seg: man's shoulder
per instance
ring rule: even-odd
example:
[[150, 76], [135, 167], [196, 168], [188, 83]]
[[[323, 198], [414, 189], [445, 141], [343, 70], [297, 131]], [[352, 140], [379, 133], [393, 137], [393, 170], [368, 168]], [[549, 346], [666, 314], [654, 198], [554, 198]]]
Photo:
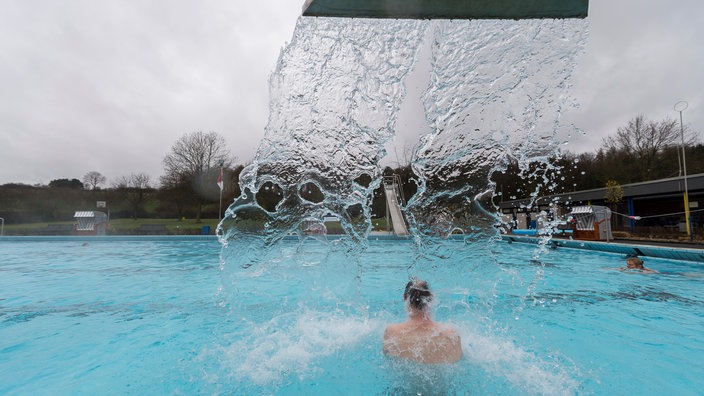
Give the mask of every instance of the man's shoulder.
[[386, 327], [385, 332], [385, 334], [393, 334], [397, 333], [403, 329], [403, 323], [393, 323], [395, 324], [390, 324]]
[[442, 335], [446, 337], [451, 338], [459, 337], [459, 334], [456, 329], [452, 326], [448, 324], [438, 324], [439, 332]]

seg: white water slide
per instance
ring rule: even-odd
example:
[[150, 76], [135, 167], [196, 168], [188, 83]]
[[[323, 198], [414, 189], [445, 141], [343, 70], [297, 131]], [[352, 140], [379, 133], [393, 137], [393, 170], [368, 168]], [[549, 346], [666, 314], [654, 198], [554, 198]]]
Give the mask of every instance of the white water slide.
[[395, 236], [408, 236], [409, 232], [401, 209], [404, 199], [402, 191], [400, 187], [400, 177], [396, 175], [384, 177], [384, 189], [386, 197], [387, 207], [387, 223], [390, 214]]

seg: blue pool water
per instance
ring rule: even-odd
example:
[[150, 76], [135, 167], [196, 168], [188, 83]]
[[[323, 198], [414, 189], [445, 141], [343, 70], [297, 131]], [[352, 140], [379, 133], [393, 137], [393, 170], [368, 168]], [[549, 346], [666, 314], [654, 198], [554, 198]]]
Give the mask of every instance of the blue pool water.
[[[538, 254], [533, 245], [499, 242], [432, 241], [420, 249], [410, 241], [372, 241], [361, 254], [338, 241], [283, 241], [267, 253], [267, 261], [248, 268], [232, 268], [220, 261], [220, 244], [214, 239], [175, 239], [65, 238], [37, 240], [19, 238], [0, 240], [0, 394], [355, 394], [472, 394], [476, 395], [551, 394], [653, 394], [698, 394], [704, 387], [704, 296], [701, 292], [704, 273], [700, 264], [648, 258], [645, 265], [662, 273], [653, 276], [612, 270], [624, 264], [622, 255], [559, 248]], [[454, 366], [425, 366], [395, 361], [382, 355], [380, 338], [386, 323], [404, 320], [401, 289], [411, 274], [427, 279], [437, 295], [436, 319], [452, 323], [461, 333], [465, 358]]]

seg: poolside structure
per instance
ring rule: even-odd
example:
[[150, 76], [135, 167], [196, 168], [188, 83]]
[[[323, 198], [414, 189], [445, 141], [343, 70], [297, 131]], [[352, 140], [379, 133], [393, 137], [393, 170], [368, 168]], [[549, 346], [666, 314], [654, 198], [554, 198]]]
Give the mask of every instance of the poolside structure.
[[303, 9], [303, 16], [341, 17], [354, 18], [426, 19], [503, 19], [586, 18], [588, 11], [588, 0], [306, 0]]
[[76, 222], [74, 233], [77, 235], [105, 235], [107, 223], [107, 214], [99, 211], [76, 211], [74, 215]]
[[608, 241], [613, 239], [611, 228], [611, 211], [608, 207], [595, 205], [588, 205], [586, 206], [575, 206], [569, 214], [574, 220], [573, 238], [581, 240], [604, 240]]
[[[621, 185], [623, 192], [623, 200], [613, 208], [612, 228], [618, 231], [628, 231], [632, 233], [652, 233], [653, 231], [674, 234], [686, 232], [686, 225], [682, 205], [684, 190], [684, 180], [682, 176]], [[549, 210], [557, 204], [561, 209], [559, 214], [560, 218], [569, 211], [569, 207], [589, 205], [606, 205], [606, 188], [587, 189], [537, 197], [502, 201], [499, 204], [502, 214], [507, 218], [515, 217], [519, 219], [519, 228], [526, 228], [521, 220], [530, 212], [534, 216], [544, 210]], [[701, 234], [704, 221], [704, 184], [704, 173], [688, 175], [689, 188], [688, 195], [689, 206], [692, 216], [692, 225], [695, 234]]]

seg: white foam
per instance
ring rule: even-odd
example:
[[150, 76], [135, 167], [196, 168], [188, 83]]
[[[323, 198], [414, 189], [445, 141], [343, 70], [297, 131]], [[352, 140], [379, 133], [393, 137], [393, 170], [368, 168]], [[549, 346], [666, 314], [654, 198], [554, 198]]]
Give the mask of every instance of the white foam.
[[[300, 312], [280, 315], [261, 325], [253, 328], [248, 336], [240, 337], [232, 344], [226, 347], [220, 359], [222, 364], [238, 382], [244, 382], [259, 386], [270, 386], [284, 383], [293, 378], [300, 381], [317, 377], [327, 371], [325, 359], [337, 355], [351, 357], [374, 343], [381, 347], [381, 336], [388, 321], [383, 318], [369, 318], [336, 310], [325, 312], [305, 310]], [[540, 356], [513, 342], [493, 334], [488, 335], [461, 325], [456, 325], [461, 335], [465, 357], [449, 376], [465, 376], [477, 366], [491, 376], [525, 394], [556, 395], [576, 394], [580, 383], [578, 371], [574, 366], [555, 356]], [[468, 385], [469, 378], [457, 378], [455, 383]]]
[[577, 393], [579, 381], [572, 377], [562, 362], [558, 362], [551, 356], [542, 357], [527, 351], [510, 341], [495, 335], [487, 335], [471, 332], [466, 329], [460, 329], [466, 359], [480, 366], [490, 374], [504, 378], [522, 392], [529, 394], [552, 395], [568, 395]]
[[306, 311], [301, 313], [283, 315], [273, 319], [230, 346], [226, 352], [225, 359], [231, 362], [234, 375], [259, 385], [280, 382], [284, 377], [292, 374], [301, 379], [314, 375], [320, 371], [316, 362], [339, 351], [353, 348], [371, 335], [380, 334], [383, 322], [355, 316], [347, 316], [340, 312], [326, 312]]

